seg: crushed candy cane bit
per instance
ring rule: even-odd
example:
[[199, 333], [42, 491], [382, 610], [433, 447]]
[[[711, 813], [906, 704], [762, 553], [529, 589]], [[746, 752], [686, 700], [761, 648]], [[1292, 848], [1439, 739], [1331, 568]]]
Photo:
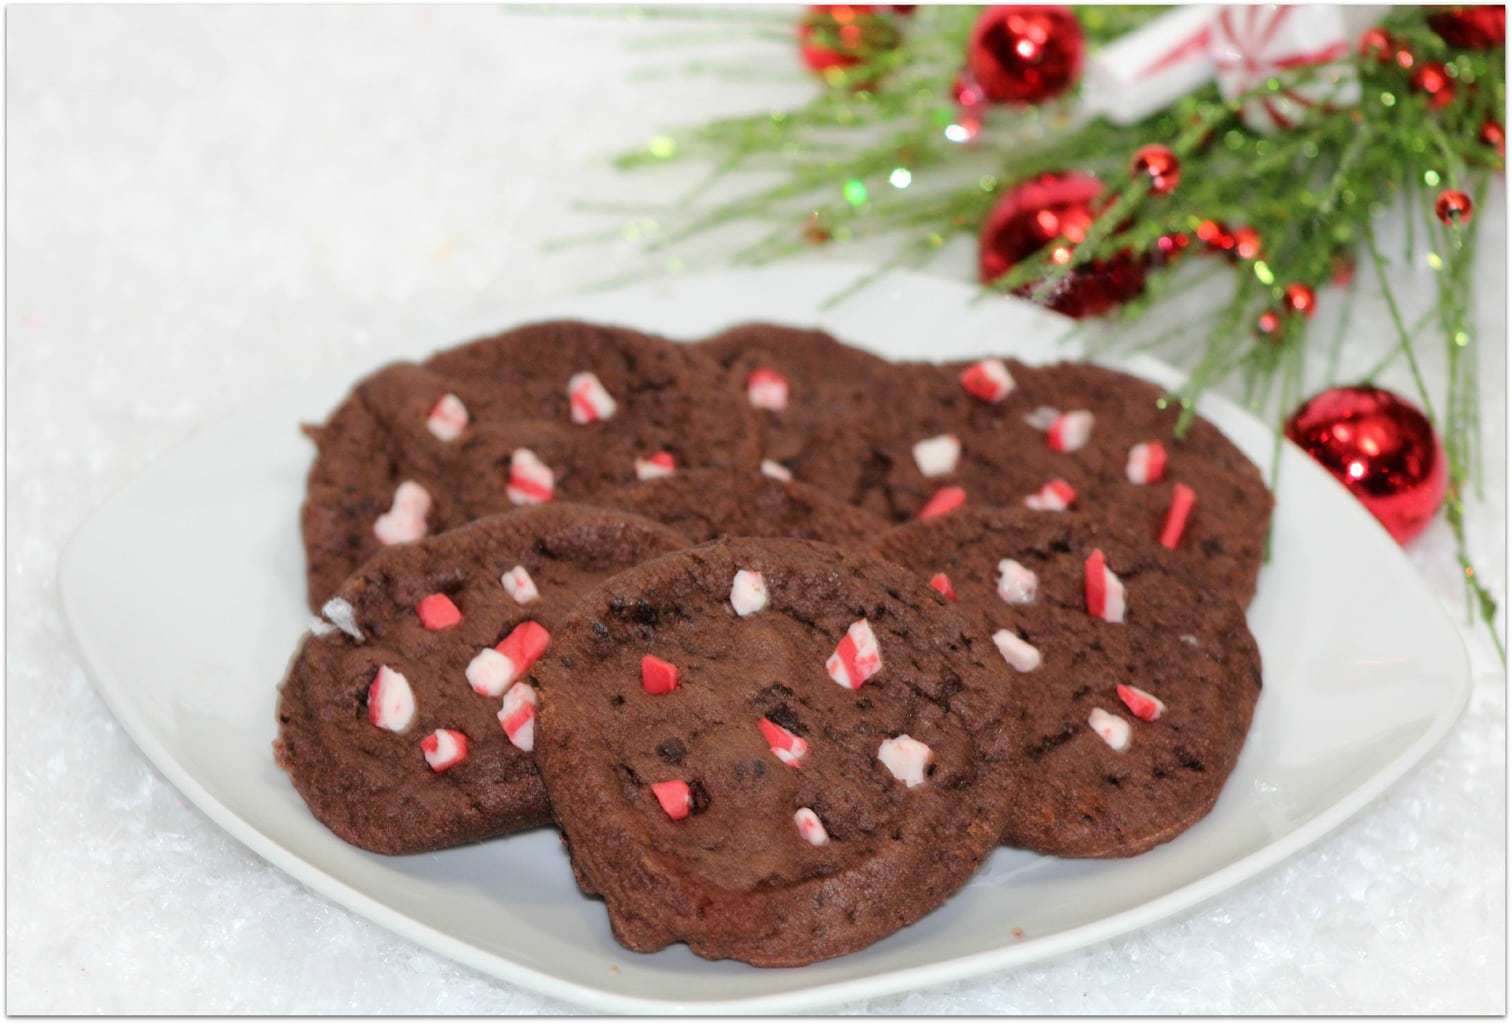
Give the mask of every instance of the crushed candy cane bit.
[[390, 510], [380, 515], [374, 522], [374, 533], [382, 544], [387, 545], [415, 541], [425, 536], [427, 531], [426, 519], [432, 503], [431, 495], [424, 487], [413, 481], [406, 480], [400, 483], [395, 491]]
[[672, 780], [653, 784], [650, 787], [656, 799], [669, 818], [675, 821], [688, 817], [692, 810], [693, 800], [691, 788], [687, 783], [681, 780]]
[[1068, 453], [1076, 451], [1083, 447], [1091, 437], [1094, 420], [1093, 414], [1085, 410], [1077, 410], [1062, 414], [1051, 424], [1047, 431], [1047, 439], [1052, 450], [1063, 453]]
[[946, 573], [940, 572], [930, 578], [929, 585], [941, 594], [948, 600], [957, 601], [957, 596], [951, 581]]
[[746, 388], [749, 404], [753, 407], [770, 411], [780, 412], [786, 409], [789, 399], [790, 386], [787, 378], [776, 370], [763, 367], [752, 371], [747, 378]]
[[1157, 720], [1165, 710], [1165, 704], [1153, 695], [1142, 689], [1124, 684], [1117, 684], [1115, 689], [1119, 698], [1135, 717], [1148, 722]]
[[422, 599], [417, 606], [417, 613], [425, 629], [434, 631], [447, 629], [462, 621], [462, 614], [450, 598], [445, 593], [434, 593]]
[[918, 513], [919, 520], [926, 520], [947, 514], [964, 504], [967, 496], [965, 491], [962, 487], [952, 485], [940, 488], [928, 501]]
[[514, 505], [537, 505], [549, 502], [553, 499], [555, 474], [552, 469], [539, 459], [534, 452], [526, 448], [514, 449], [511, 456], [509, 476], [506, 492], [509, 499]]
[[527, 604], [539, 599], [540, 595], [535, 583], [528, 571], [521, 565], [517, 565], [501, 576], [501, 583], [507, 594], [517, 603], [522, 605]]
[[1048, 431], [1061, 414], [1059, 409], [1049, 406], [1039, 406], [1023, 417], [1025, 423], [1035, 430]]
[[637, 479], [642, 481], [652, 479], [660, 478], [672, 475], [676, 469], [675, 457], [669, 452], [661, 450], [645, 458], [636, 458], [635, 467]]
[[1076, 493], [1073, 487], [1063, 479], [1057, 478], [1044, 485], [1039, 491], [1026, 497], [1023, 502], [1025, 506], [1036, 511], [1066, 511], [1076, 501]]
[[785, 728], [764, 717], [758, 721], [758, 727], [772, 752], [782, 763], [791, 767], [797, 767], [808, 752], [808, 743], [802, 738], [794, 734]]
[[426, 425], [433, 436], [442, 441], [449, 442], [458, 440], [469, 423], [469, 415], [465, 406], [457, 395], [447, 392], [441, 396], [428, 414]]
[[353, 639], [362, 642], [365, 638], [356, 621], [354, 608], [347, 600], [337, 597], [329, 600], [322, 606], [321, 613], [332, 625]]
[[375, 726], [397, 733], [406, 731], [413, 723], [417, 709], [415, 697], [408, 681], [404, 675], [386, 665], [381, 665], [369, 687], [367, 704], [369, 720]]
[[954, 472], [958, 464], [961, 452], [961, 443], [955, 435], [943, 434], [916, 442], [912, 449], [914, 460], [921, 473], [927, 477], [947, 475]]
[[1178, 482], [1173, 489], [1171, 503], [1162, 530], [1159, 541], [1163, 547], [1173, 550], [1177, 547], [1183, 534], [1195, 503], [1195, 493], [1191, 487]]
[[912, 788], [924, 783], [926, 768], [932, 758], [932, 750], [925, 744], [905, 734], [882, 741], [876, 757], [897, 780], [905, 783], [907, 787]]
[[524, 675], [546, 650], [550, 642], [550, 633], [536, 622], [528, 620], [519, 624], [496, 647], [483, 649], [470, 662], [465, 673], [468, 682], [479, 696], [499, 697], [509, 685]]
[[1112, 749], [1117, 752], [1127, 751], [1131, 741], [1131, 727], [1127, 721], [1100, 708], [1094, 708], [1089, 715], [1088, 723], [1091, 729]]
[[804, 807], [797, 810], [794, 815], [794, 821], [800, 836], [811, 845], [819, 846], [826, 844], [829, 840], [828, 834], [816, 813], [808, 807]]
[[1019, 673], [1029, 672], [1038, 668], [1042, 659], [1038, 649], [1006, 628], [995, 632], [992, 639], [1006, 662]]
[[730, 595], [731, 604], [738, 616], [747, 617], [761, 611], [767, 606], [769, 598], [765, 581], [762, 573], [742, 569], [736, 572], [733, 579]]
[[425, 761], [435, 773], [442, 773], [466, 759], [468, 752], [468, 740], [462, 732], [452, 729], [437, 729], [422, 739], [420, 743]]
[[864, 618], [851, 624], [832, 655], [826, 660], [826, 670], [831, 679], [841, 686], [855, 691], [882, 669], [882, 660], [878, 641], [868, 621]]
[[539, 698], [532, 686], [524, 682], [516, 682], [505, 694], [497, 717], [510, 743], [525, 753], [533, 752], [535, 722], [539, 708]]
[[1163, 477], [1166, 463], [1166, 454], [1163, 444], [1157, 440], [1135, 444], [1129, 450], [1126, 466], [1126, 475], [1131, 484], [1144, 485], [1155, 483]]
[[1105, 557], [1100, 549], [1095, 549], [1084, 562], [1084, 584], [1086, 607], [1090, 614], [1111, 623], [1123, 623], [1126, 610], [1125, 588], [1117, 576], [1107, 567]]
[[618, 404], [593, 372], [579, 372], [569, 379], [567, 389], [572, 423], [584, 425], [613, 418]]
[[997, 593], [1004, 602], [1010, 604], [1031, 604], [1036, 600], [1038, 582], [1037, 575], [1014, 559], [1004, 558], [998, 564]]
[[765, 459], [760, 463], [760, 469], [763, 474], [771, 478], [784, 482], [790, 482], [794, 479], [792, 472], [785, 466], [775, 460]]
[[989, 358], [979, 361], [966, 368], [960, 375], [959, 380], [963, 388], [967, 393], [980, 400], [991, 403], [998, 403], [1007, 397], [1015, 387], [1015, 383], [1007, 366], [1001, 359]]
[[642, 659], [642, 685], [646, 693], [653, 695], [660, 695], [672, 692], [677, 688], [679, 680], [679, 670], [674, 664], [647, 653]]

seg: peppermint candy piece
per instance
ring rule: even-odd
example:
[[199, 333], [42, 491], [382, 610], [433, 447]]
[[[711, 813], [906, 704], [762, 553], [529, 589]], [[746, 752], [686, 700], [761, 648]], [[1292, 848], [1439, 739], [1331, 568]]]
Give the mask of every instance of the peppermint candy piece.
[[1091, 729], [1112, 749], [1117, 752], [1127, 751], [1131, 741], [1131, 727], [1127, 721], [1100, 708], [1094, 708], [1089, 715], [1088, 723]]
[[329, 600], [322, 606], [321, 613], [332, 625], [358, 642], [362, 642], [366, 638], [356, 622], [355, 609], [347, 600], [337, 597]]
[[447, 393], [441, 396], [428, 414], [426, 425], [431, 434], [443, 442], [451, 442], [459, 439], [470, 421], [466, 407], [455, 394]]
[[781, 413], [788, 405], [790, 386], [786, 377], [774, 369], [764, 367], [751, 371], [746, 382], [746, 390], [749, 404], [753, 407]]
[[374, 534], [382, 544], [387, 545], [415, 541], [425, 536], [427, 531], [426, 519], [432, 503], [431, 497], [424, 487], [413, 481], [406, 480], [400, 483], [395, 491], [390, 510], [380, 515], [374, 523]]
[[526, 682], [517, 682], [505, 693], [501, 708], [497, 716], [503, 730], [512, 745], [524, 752], [529, 753], [533, 751], [535, 722], [539, 708], [539, 699], [533, 687]]
[[1167, 549], [1174, 550], [1180, 541], [1195, 502], [1195, 492], [1186, 484], [1176, 483], [1173, 489], [1171, 502], [1159, 540], [1160, 544]]
[[831, 679], [841, 686], [855, 691], [882, 669], [882, 660], [877, 639], [868, 621], [864, 618], [851, 624], [832, 655], [826, 660], [826, 670]]
[[1095, 617], [1111, 623], [1123, 623], [1126, 607], [1124, 586], [1117, 576], [1107, 567], [1104, 555], [1098, 548], [1084, 561], [1084, 586], [1087, 611]]
[[1041, 431], [1048, 431], [1061, 414], [1057, 408], [1049, 406], [1039, 406], [1023, 417], [1024, 422], [1032, 428]]
[[466, 759], [468, 752], [468, 743], [465, 735], [461, 731], [450, 729], [437, 729], [422, 739], [420, 744], [426, 761], [434, 773], [442, 773]]
[[784, 482], [790, 482], [794, 479], [792, 472], [786, 467], [780, 463], [770, 459], [764, 459], [760, 465], [760, 472], [769, 477]]
[[1157, 482], [1164, 474], [1166, 462], [1166, 453], [1163, 445], [1159, 440], [1139, 443], [1131, 447], [1127, 456], [1126, 471], [1127, 480], [1136, 485], [1145, 485]]
[[508, 483], [506, 491], [509, 500], [516, 505], [538, 505], [551, 501], [554, 493], [554, 472], [529, 449], [521, 448], [512, 451]]
[[764, 717], [758, 721], [758, 727], [772, 752], [782, 763], [791, 767], [797, 767], [808, 752], [808, 745], [806, 741], [783, 727]]
[[642, 481], [664, 477], [672, 475], [676, 469], [675, 457], [669, 452], [661, 450], [645, 458], [635, 458], [635, 468], [637, 479]]
[[1153, 695], [1139, 688], [1123, 684], [1116, 684], [1116, 694], [1134, 716], [1148, 722], [1157, 720], [1165, 710], [1165, 704]]
[[693, 800], [691, 789], [687, 783], [680, 779], [651, 784], [652, 793], [668, 817], [675, 821], [688, 817], [692, 810]]
[[647, 654], [642, 658], [642, 685], [646, 693], [653, 695], [660, 695], [672, 692], [678, 687], [679, 671], [675, 665], [653, 655]]
[[998, 564], [997, 593], [1004, 602], [1012, 605], [1031, 604], [1036, 600], [1038, 582], [1036, 574], [1014, 559], [1004, 558]]
[[539, 599], [540, 594], [529, 572], [521, 565], [517, 565], [501, 576], [501, 583], [506, 592], [516, 603], [524, 605]]
[[731, 604], [738, 616], [747, 617], [760, 611], [767, 606], [769, 598], [763, 575], [759, 572], [739, 569], [734, 575], [730, 595]]
[[828, 834], [820, 820], [813, 810], [806, 806], [797, 810], [794, 815], [794, 822], [801, 837], [810, 844], [816, 846], [822, 846], [829, 841]]
[[926, 520], [947, 514], [964, 504], [967, 495], [963, 488], [953, 485], [940, 488], [926, 503], [920, 511], [917, 518], [921, 520]]
[[1042, 658], [1039, 650], [1008, 629], [1000, 629], [993, 634], [993, 641], [1006, 662], [1019, 673], [1033, 672], [1041, 664]]
[[1083, 409], [1060, 414], [1047, 430], [1047, 440], [1053, 451], [1064, 453], [1073, 452], [1083, 447], [1091, 437], [1094, 420], [1092, 412]]
[[1044, 485], [1039, 491], [1026, 497], [1023, 504], [1030, 509], [1037, 511], [1065, 511], [1076, 501], [1076, 493], [1073, 487], [1062, 479], [1057, 478]]
[[883, 741], [878, 749], [877, 758], [897, 780], [903, 782], [909, 789], [925, 783], [925, 769], [932, 758], [932, 751], [927, 745], [904, 734]]
[[509, 685], [521, 677], [548, 648], [550, 641], [550, 633], [534, 621], [528, 620], [519, 624], [494, 648], [486, 648], [473, 658], [466, 670], [466, 677], [473, 690], [481, 696], [499, 697]]
[[977, 399], [990, 403], [1000, 403], [1014, 390], [1015, 383], [1005, 363], [1001, 359], [990, 358], [981, 360], [968, 367], [961, 373], [959, 380], [964, 390]]
[[929, 585], [940, 593], [948, 600], [953, 602], [957, 600], [957, 595], [949, 578], [944, 572], [939, 572], [930, 578]]
[[462, 620], [462, 615], [450, 598], [442, 593], [434, 593], [422, 599], [417, 606], [417, 613], [425, 629], [434, 631], [446, 629], [454, 626]]
[[927, 477], [947, 475], [954, 472], [957, 466], [961, 452], [961, 443], [955, 435], [943, 434], [916, 442], [912, 450], [914, 459], [921, 473]]
[[572, 423], [584, 425], [613, 418], [618, 404], [593, 372], [579, 372], [569, 379], [567, 389]]
[[368, 689], [368, 716], [372, 725], [397, 733], [404, 732], [412, 726], [416, 713], [416, 701], [410, 685], [404, 675], [383, 664], [378, 670]]

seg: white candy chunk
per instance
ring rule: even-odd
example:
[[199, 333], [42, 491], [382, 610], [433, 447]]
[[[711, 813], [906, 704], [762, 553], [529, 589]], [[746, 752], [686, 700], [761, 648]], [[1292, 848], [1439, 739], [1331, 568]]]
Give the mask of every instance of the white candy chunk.
[[1092, 613], [1110, 623], [1123, 623], [1126, 611], [1126, 597], [1125, 588], [1118, 576], [1110, 569], [1103, 567], [1105, 594], [1102, 608]]
[[812, 845], [820, 846], [825, 844], [830, 840], [822, 823], [813, 810], [804, 806], [794, 813], [795, 824], [801, 837]]
[[539, 708], [539, 700], [534, 688], [527, 683], [520, 682], [513, 685], [504, 696], [501, 708], [497, 715], [499, 721], [510, 742], [519, 749], [527, 753], [533, 751], [536, 714]]
[[927, 477], [947, 475], [954, 472], [957, 466], [961, 452], [961, 443], [955, 435], [945, 434], [919, 441], [913, 447], [913, 455], [920, 472]]
[[413, 692], [406, 678], [400, 673], [383, 664], [379, 669], [369, 688], [368, 699], [368, 712], [370, 721], [373, 725], [395, 732], [403, 732], [412, 725], [416, 712], [416, 703]]
[[1039, 650], [1008, 629], [1001, 629], [993, 634], [993, 640], [1006, 662], [1017, 671], [1023, 673], [1032, 671], [1039, 667], [1042, 659]]
[[997, 592], [1001, 599], [1008, 604], [1029, 604], [1035, 602], [1037, 591], [1037, 575], [1014, 559], [1004, 558], [998, 564], [999, 577], [997, 583]]
[[932, 750], [925, 744], [905, 734], [882, 741], [878, 751], [877, 758], [896, 779], [905, 783], [910, 789], [925, 782], [925, 770], [932, 757]]
[[764, 609], [768, 603], [768, 593], [763, 575], [758, 572], [740, 570], [734, 575], [730, 595], [730, 602], [739, 617], [747, 617]]
[[760, 368], [751, 372], [747, 379], [747, 395], [749, 404], [753, 407], [778, 412], [785, 410], [789, 400], [789, 382], [783, 375], [769, 368]]
[[637, 479], [642, 481], [670, 476], [674, 474], [676, 469], [675, 461], [672, 455], [666, 452], [658, 452], [646, 458], [636, 457], [635, 462], [635, 467]]
[[783, 482], [790, 482], [794, 479], [791, 471], [780, 463], [770, 459], [764, 459], [760, 465], [761, 472], [765, 475]]
[[501, 582], [507, 594], [517, 603], [522, 605], [527, 604], [539, 599], [539, 592], [529, 572], [521, 565], [517, 565], [502, 575]]
[[481, 696], [496, 697], [502, 695], [516, 674], [516, 667], [511, 659], [493, 648], [484, 648], [472, 660], [465, 671], [466, 679], [473, 690]]
[[318, 617], [312, 617], [308, 626], [308, 631], [316, 637], [324, 637], [339, 632], [338, 627]]
[[426, 423], [428, 429], [438, 439], [447, 442], [455, 441], [461, 436], [469, 421], [468, 412], [459, 397], [450, 392], [441, 396], [429, 414]]
[[1131, 727], [1127, 721], [1100, 708], [1094, 708], [1089, 716], [1088, 724], [1097, 735], [1112, 749], [1117, 752], [1122, 752], [1128, 749], [1131, 741]]
[[1052, 423], [1048, 431], [1049, 443], [1054, 450], [1066, 453], [1073, 452], [1084, 446], [1090, 438], [1094, 421], [1093, 414], [1085, 409], [1064, 413]]
[[437, 729], [422, 741], [421, 745], [424, 758], [433, 771], [440, 773], [445, 771], [464, 760], [467, 753], [465, 735], [455, 730], [445, 729]]
[[1165, 463], [1165, 454], [1164, 447], [1159, 441], [1137, 443], [1130, 448], [1126, 463], [1126, 478], [1135, 485], [1144, 485], [1155, 482], [1163, 476]]
[[322, 607], [322, 615], [335, 627], [355, 640], [362, 642], [365, 638], [363, 633], [356, 623], [355, 610], [351, 604], [344, 599], [338, 597], [328, 600]]
[[1048, 406], [1040, 406], [1024, 416], [1024, 422], [1034, 429], [1048, 431], [1060, 416], [1060, 412], [1057, 408]]
[[609, 419], [614, 415], [618, 405], [596, 375], [590, 372], [579, 372], [569, 379], [567, 388], [572, 422], [581, 425]]
[[552, 499], [554, 491], [554, 472], [529, 449], [521, 448], [512, 451], [509, 478], [505, 493], [514, 505], [536, 505], [548, 502]]
[[424, 487], [412, 481], [405, 481], [400, 483], [396, 489], [390, 510], [378, 517], [374, 524], [374, 534], [385, 545], [415, 541], [425, 536], [427, 531], [426, 520], [431, 504], [431, 497]]

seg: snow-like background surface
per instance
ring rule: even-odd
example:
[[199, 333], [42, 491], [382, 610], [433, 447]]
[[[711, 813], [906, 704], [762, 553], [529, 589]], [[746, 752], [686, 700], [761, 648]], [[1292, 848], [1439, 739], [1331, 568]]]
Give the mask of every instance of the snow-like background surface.
[[[630, 263], [623, 243], [543, 252], [541, 242], [604, 224], [568, 209], [572, 199], [667, 199], [693, 176], [620, 177], [600, 159], [667, 124], [802, 97], [808, 88], [780, 47], [753, 48], [754, 61], [774, 61], [770, 83], [634, 73], [696, 58], [698, 49], [640, 43], [669, 29], [605, 19], [463, 9], [260, 7], [19, 7], [8, 10], [7, 593], [7, 1009], [11, 1012], [526, 1012], [572, 1008], [488, 979], [412, 945], [309, 892], [225, 836], [150, 767], [92, 691], [61, 617], [55, 579], [59, 550], [92, 510], [155, 457], [229, 407], [317, 369], [361, 360], [376, 336], [444, 337], [448, 325], [508, 318], [511, 304], [562, 294]], [[1488, 643], [1467, 627], [1475, 674], [1471, 706], [1440, 751], [1352, 824], [1280, 868], [1176, 920], [1036, 967], [845, 1007], [876, 1012], [1499, 1012], [1505, 1009], [1505, 677]], [[1475, 551], [1495, 591], [1505, 592], [1505, 206], [1499, 197], [1484, 210], [1476, 315], [1485, 340], [1486, 499], [1471, 506]], [[1390, 336], [1383, 306], [1366, 274], [1344, 365], [1362, 370]], [[1447, 528], [1437, 523], [1412, 551], [1431, 586], [1463, 621]], [[1410, 321], [1432, 301], [1432, 277], [1420, 258], [1393, 278]], [[947, 249], [937, 272], [969, 274], [970, 246]], [[1318, 319], [1331, 324], [1338, 296], [1328, 293]], [[1443, 368], [1431, 357], [1427, 370], [1439, 394]], [[1385, 383], [1410, 391], [1399, 366]]]

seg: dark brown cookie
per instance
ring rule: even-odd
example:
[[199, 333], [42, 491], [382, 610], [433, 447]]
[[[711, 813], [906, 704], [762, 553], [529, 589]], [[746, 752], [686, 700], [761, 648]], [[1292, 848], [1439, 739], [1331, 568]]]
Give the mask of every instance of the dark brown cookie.
[[[632, 950], [652, 951], [681, 940], [701, 957], [737, 959], [760, 966], [797, 966], [859, 949], [928, 913], [964, 883], [1000, 837], [1010, 794], [995, 762], [1014, 733], [1003, 725], [1010, 675], [989, 642], [967, 636], [965, 623], [908, 571], [870, 555], [806, 541], [737, 539], [703, 546], [649, 562], [609, 580], [585, 597], [559, 643], [538, 667], [543, 696], [538, 761], [580, 880], [604, 898], [617, 939]], [[668, 670], [650, 657], [676, 668], [675, 688], [667, 690]]]
[[[530, 712], [518, 709], [526, 691], [514, 691], [515, 675], [528, 681], [530, 656], [548, 633], [553, 645], [569, 610], [583, 591], [630, 565], [683, 547], [682, 539], [665, 527], [632, 515], [562, 503], [490, 517], [419, 542], [385, 548], [342, 585], [324, 612], [330, 623], [304, 639], [280, 691], [277, 758], [316, 817], [345, 841], [379, 853], [404, 854], [447, 848], [549, 822], [547, 798], [529, 752]], [[464, 745], [465, 757], [449, 767], [446, 756]], [[520, 714], [516, 722], [500, 716], [505, 707]]]
[[[1165, 552], [1141, 534], [1075, 512], [1053, 515], [1022, 510], [964, 508], [946, 517], [899, 526], [880, 541], [877, 551], [952, 592], [976, 639], [993, 638], [1014, 670], [1014, 738], [1009, 763], [1016, 792], [1004, 842], [1069, 858], [1131, 856], [1175, 837], [1209, 812], [1242, 750], [1261, 684], [1259, 653], [1238, 604], [1193, 583]], [[1106, 566], [1123, 583], [1125, 609], [1121, 623], [1090, 614], [1087, 559], [1101, 550]], [[1127, 736], [1127, 748], [1117, 750], [1096, 731], [1101, 727]], [[1155, 712], [1149, 694], [1165, 705], [1152, 721], [1139, 716]]]
[[[637, 460], [670, 459], [677, 467], [755, 467], [759, 459], [756, 419], [740, 395], [729, 388], [719, 367], [690, 347], [629, 330], [572, 322], [553, 322], [527, 326], [436, 354], [423, 365], [399, 362], [361, 380], [323, 426], [306, 428], [319, 450], [309, 476], [302, 522], [308, 565], [308, 598], [312, 609], [324, 602], [338, 583], [385, 543], [441, 531], [547, 497], [574, 500], [638, 479]], [[398, 487], [406, 481], [416, 485], [401, 495]]]

